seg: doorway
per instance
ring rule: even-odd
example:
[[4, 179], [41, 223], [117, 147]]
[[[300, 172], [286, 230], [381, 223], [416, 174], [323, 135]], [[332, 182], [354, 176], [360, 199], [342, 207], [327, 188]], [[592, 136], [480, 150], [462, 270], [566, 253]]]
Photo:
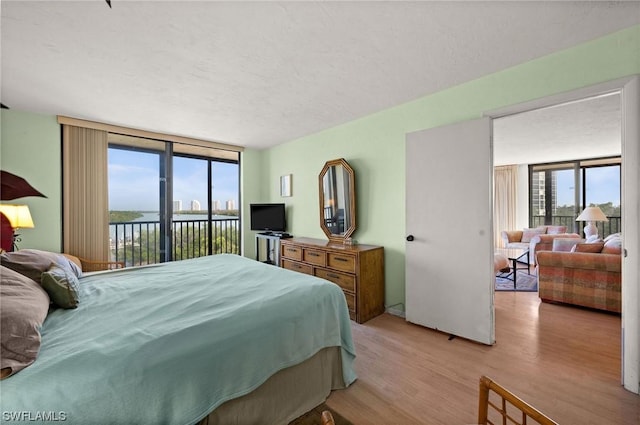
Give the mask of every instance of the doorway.
[[[620, 152], [622, 156], [622, 232], [624, 236], [622, 262], [622, 374], [622, 382], [625, 388], [635, 393], [639, 393], [640, 387], [638, 382], [640, 364], [638, 328], [639, 318], [639, 301], [637, 285], [629, 283], [637, 282], [639, 276], [637, 253], [639, 239], [637, 218], [638, 214], [638, 200], [640, 196], [638, 189], [638, 169], [640, 165], [640, 149], [639, 145], [640, 125], [638, 119], [640, 111], [640, 80], [637, 75], [549, 97], [487, 113], [495, 122], [504, 117], [522, 117], [527, 113], [533, 111], [552, 111], [565, 105], [586, 106], [585, 99], [605, 99], [615, 95], [607, 101], [614, 99], [620, 108], [620, 126], [617, 134], [621, 135]], [[518, 228], [527, 227], [528, 221], [524, 214], [519, 213]], [[576, 155], [575, 148], [572, 155]], [[626, 254], [633, 253], [633, 257]], [[529, 209], [518, 208], [525, 211]], [[496, 147], [494, 139], [494, 151]]]

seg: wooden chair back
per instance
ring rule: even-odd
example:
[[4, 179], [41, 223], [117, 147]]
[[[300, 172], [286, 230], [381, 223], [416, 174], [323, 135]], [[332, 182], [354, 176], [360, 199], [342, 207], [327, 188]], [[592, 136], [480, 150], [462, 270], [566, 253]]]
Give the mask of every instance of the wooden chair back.
[[480, 377], [480, 384], [478, 418], [478, 424], [485, 425], [507, 425], [511, 424], [518, 425], [536, 424], [545, 425], [558, 425], [557, 423], [538, 410], [486, 376]]
[[88, 260], [83, 258], [79, 258], [82, 266], [82, 270], [86, 272], [109, 270], [121, 269], [125, 267], [125, 263], [122, 261], [96, 261]]

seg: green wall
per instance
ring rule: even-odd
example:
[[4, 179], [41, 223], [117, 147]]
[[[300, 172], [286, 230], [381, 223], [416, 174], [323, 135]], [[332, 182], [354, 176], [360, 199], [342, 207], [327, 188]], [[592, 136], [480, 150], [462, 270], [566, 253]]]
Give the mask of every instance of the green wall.
[[61, 137], [60, 128], [55, 117], [12, 110], [1, 110], [0, 168], [25, 178], [33, 186], [48, 198], [28, 197], [6, 202], [25, 204], [29, 207], [36, 228], [20, 230], [21, 240], [19, 246], [59, 252], [61, 247]]
[[[362, 243], [382, 245], [385, 249], [386, 306], [398, 310], [404, 310], [405, 290], [404, 254], [405, 248], [405, 133], [477, 118], [488, 111], [633, 74], [640, 74], [640, 25], [629, 29], [489, 75], [417, 100], [299, 139], [278, 146], [267, 151], [264, 160], [264, 181], [270, 183], [266, 190], [270, 201], [286, 201], [289, 211], [289, 231], [296, 236], [325, 238], [319, 227], [318, 198], [318, 175], [325, 161], [342, 157], [352, 165], [356, 174], [357, 206], [358, 225], [353, 237]], [[279, 176], [293, 173], [293, 197], [280, 199], [278, 188]]]
[[240, 197], [242, 206], [241, 214], [242, 220], [243, 250], [242, 254], [247, 257], [251, 258], [255, 258], [255, 232], [250, 231], [250, 218], [249, 204], [256, 203], [266, 202], [265, 185], [260, 183], [264, 174], [263, 170], [264, 158], [264, 151], [250, 149], [246, 149], [241, 155], [241, 193]]

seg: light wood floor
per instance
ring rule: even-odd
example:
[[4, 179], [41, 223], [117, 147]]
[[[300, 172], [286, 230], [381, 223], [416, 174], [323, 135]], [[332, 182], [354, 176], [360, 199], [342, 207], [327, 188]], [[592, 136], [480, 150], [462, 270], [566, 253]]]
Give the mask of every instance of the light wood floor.
[[495, 296], [496, 328], [496, 344], [490, 347], [460, 338], [448, 340], [448, 335], [408, 323], [402, 318], [384, 314], [361, 325], [351, 322], [357, 351], [356, 365], [357, 381], [345, 390], [334, 391], [326, 403], [356, 425], [472, 424], [477, 422], [478, 379], [482, 374], [487, 375], [561, 424], [568, 425], [640, 424], [640, 397], [624, 389], [620, 383], [621, 365], [621, 320], [619, 316], [566, 306], [541, 303], [536, 293], [497, 292]]

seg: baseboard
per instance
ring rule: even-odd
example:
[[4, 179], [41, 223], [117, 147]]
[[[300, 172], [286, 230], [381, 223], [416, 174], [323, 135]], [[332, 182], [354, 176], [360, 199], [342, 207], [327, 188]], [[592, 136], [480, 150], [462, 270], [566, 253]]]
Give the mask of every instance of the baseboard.
[[404, 318], [406, 318], [405, 312], [402, 310], [397, 309], [393, 308], [387, 308], [386, 311], [386, 313], [388, 313], [392, 315]]

